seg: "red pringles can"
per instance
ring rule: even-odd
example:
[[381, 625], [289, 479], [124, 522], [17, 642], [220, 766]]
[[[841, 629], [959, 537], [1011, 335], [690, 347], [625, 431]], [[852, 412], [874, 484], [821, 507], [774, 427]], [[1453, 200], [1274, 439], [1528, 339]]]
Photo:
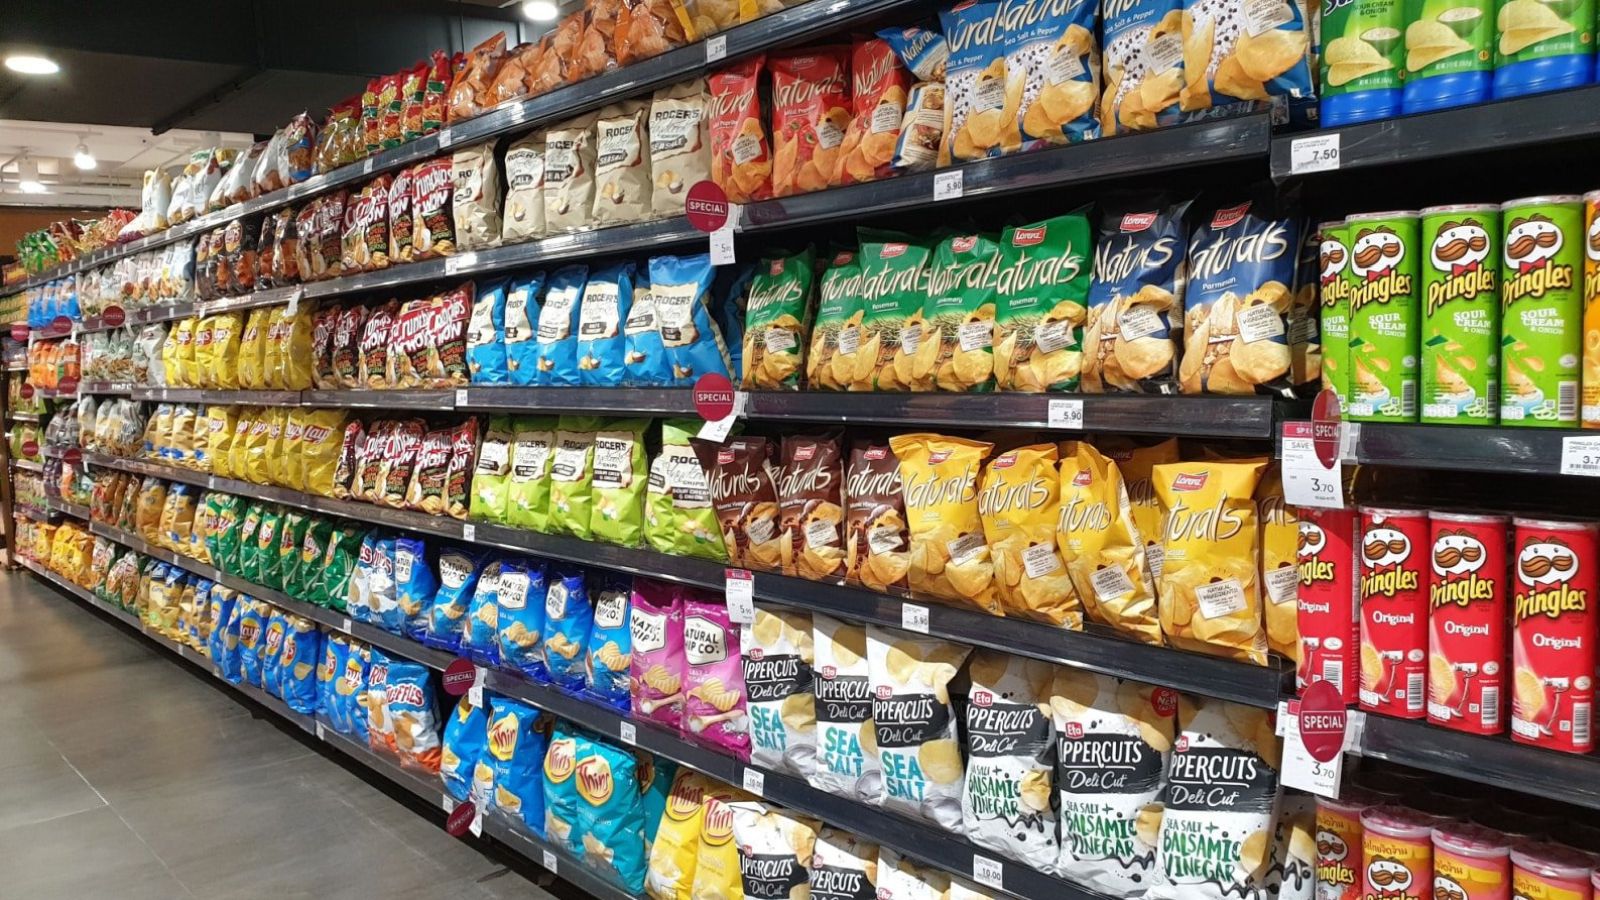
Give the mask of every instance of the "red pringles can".
[[1429, 514], [1431, 535], [1427, 718], [1431, 723], [1471, 733], [1494, 734], [1504, 730], [1503, 704], [1506, 663], [1506, 600], [1508, 517], [1501, 515], [1436, 512]]
[[1512, 737], [1517, 741], [1566, 752], [1587, 753], [1593, 749], [1592, 716], [1596, 662], [1596, 631], [1595, 594], [1600, 585], [1596, 570], [1600, 528], [1595, 523], [1518, 518], [1514, 520]]
[[1361, 708], [1403, 718], [1420, 718], [1426, 715], [1425, 701], [1427, 664], [1429, 567], [1427, 558], [1430, 534], [1428, 514], [1420, 509], [1360, 507], [1360, 681], [1359, 700]]
[[1330, 681], [1338, 688], [1347, 705], [1357, 702], [1357, 652], [1359, 641], [1356, 613], [1357, 562], [1354, 548], [1358, 521], [1356, 510], [1303, 507], [1297, 510], [1299, 522], [1298, 551], [1299, 588], [1297, 606], [1300, 652], [1296, 676], [1297, 692], [1318, 681]]

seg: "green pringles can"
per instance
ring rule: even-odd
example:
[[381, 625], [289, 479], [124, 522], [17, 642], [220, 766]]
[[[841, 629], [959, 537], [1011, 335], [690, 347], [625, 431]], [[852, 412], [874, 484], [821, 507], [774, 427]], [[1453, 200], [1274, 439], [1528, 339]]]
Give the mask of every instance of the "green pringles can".
[[1357, 421], [1416, 422], [1420, 334], [1419, 213], [1411, 210], [1352, 215], [1346, 219], [1346, 236], [1350, 257], [1343, 276], [1348, 285], [1350, 318], [1348, 389], [1350, 396], [1346, 418]]
[[1320, 223], [1318, 227], [1319, 253], [1319, 276], [1318, 292], [1322, 354], [1322, 389], [1335, 391], [1342, 409], [1348, 408], [1349, 336], [1349, 284], [1342, 276], [1350, 264], [1346, 221], [1339, 220]]
[[1420, 352], [1421, 422], [1444, 424], [1494, 424], [1499, 418], [1499, 258], [1500, 210], [1498, 204], [1437, 206], [1421, 210], [1422, 331]]
[[1581, 198], [1574, 194], [1515, 199], [1501, 205], [1502, 246], [1501, 325], [1502, 389], [1500, 415], [1502, 424], [1533, 427], [1577, 427], [1579, 420], [1580, 361], [1582, 352], [1584, 211]]

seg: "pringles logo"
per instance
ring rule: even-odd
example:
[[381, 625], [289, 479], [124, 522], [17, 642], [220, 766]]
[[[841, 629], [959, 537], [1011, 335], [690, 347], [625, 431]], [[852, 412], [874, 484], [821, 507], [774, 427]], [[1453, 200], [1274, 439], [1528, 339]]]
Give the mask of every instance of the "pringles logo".
[[1356, 235], [1351, 247], [1350, 271], [1356, 280], [1350, 289], [1350, 307], [1352, 312], [1370, 303], [1386, 304], [1395, 298], [1412, 294], [1414, 277], [1409, 273], [1398, 271], [1407, 254], [1405, 243], [1388, 225], [1374, 228], [1363, 228]]
[[1539, 536], [1528, 541], [1519, 552], [1515, 565], [1518, 587], [1514, 599], [1514, 619], [1518, 622], [1540, 615], [1556, 619], [1569, 612], [1583, 612], [1588, 608], [1587, 591], [1571, 587], [1571, 583], [1578, 573], [1581, 565], [1577, 555], [1566, 542], [1555, 536]]
[[1503, 304], [1507, 307], [1524, 298], [1539, 299], [1549, 291], [1571, 289], [1574, 283], [1573, 266], [1555, 262], [1564, 244], [1564, 236], [1559, 226], [1542, 214], [1535, 213], [1529, 216], [1513, 219], [1506, 235], [1503, 256], [1507, 278], [1502, 291]]
[[1429, 250], [1431, 266], [1443, 279], [1427, 284], [1426, 313], [1431, 316], [1446, 303], [1455, 300], [1472, 300], [1482, 293], [1492, 293], [1496, 288], [1497, 268], [1490, 263], [1490, 235], [1484, 225], [1473, 219], [1464, 218], [1460, 221], [1448, 221], [1442, 225]]

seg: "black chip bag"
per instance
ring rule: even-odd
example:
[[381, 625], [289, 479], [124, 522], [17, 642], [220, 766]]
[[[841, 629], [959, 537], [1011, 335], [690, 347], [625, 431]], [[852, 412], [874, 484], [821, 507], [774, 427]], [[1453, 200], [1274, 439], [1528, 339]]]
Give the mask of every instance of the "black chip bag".
[[1081, 388], [1084, 393], [1127, 392], [1173, 394], [1177, 392], [1177, 358], [1183, 335], [1184, 293], [1187, 281], [1188, 228], [1185, 217], [1191, 201], [1159, 196], [1117, 198], [1103, 204], [1088, 298], [1088, 317], [1085, 330]]

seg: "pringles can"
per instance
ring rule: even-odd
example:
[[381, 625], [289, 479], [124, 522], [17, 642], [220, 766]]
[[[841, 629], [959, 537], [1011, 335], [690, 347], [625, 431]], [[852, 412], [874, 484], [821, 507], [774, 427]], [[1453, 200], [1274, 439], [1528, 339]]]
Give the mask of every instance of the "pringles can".
[[1359, 517], [1354, 509], [1299, 508], [1298, 564], [1300, 585], [1297, 594], [1300, 651], [1296, 679], [1299, 692], [1317, 681], [1329, 681], [1338, 688], [1346, 704], [1357, 703], [1357, 655], [1359, 639], [1356, 610], [1357, 564], [1354, 547]]
[[1319, 241], [1319, 282], [1318, 289], [1322, 354], [1322, 389], [1332, 389], [1338, 397], [1342, 410], [1348, 406], [1349, 330], [1349, 284], [1343, 276], [1349, 265], [1349, 253], [1346, 222], [1340, 220], [1321, 223], [1318, 227]]
[[1507, 629], [1506, 598], [1508, 518], [1501, 515], [1434, 512], [1429, 515], [1431, 532], [1429, 610], [1428, 720], [1432, 723], [1477, 734], [1496, 734], [1504, 729], [1503, 714]]
[[1432, 835], [1435, 818], [1401, 806], [1385, 805], [1368, 808], [1361, 815], [1363, 832], [1362, 855], [1363, 870], [1368, 896], [1396, 900], [1422, 900], [1433, 896]]
[[1511, 732], [1514, 740], [1566, 752], [1587, 753], [1593, 749], [1592, 712], [1596, 663], [1596, 631], [1595, 594], [1600, 582], [1596, 576], [1597, 552], [1600, 548], [1600, 530], [1594, 523], [1516, 518], [1514, 522], [1513, 601], [1513, 690]]
[[1361, 814], [1371, 804], [1350, 797], [1335, 799], [1318, 797], [1316, 801], [1316, 848], [1317, 854], [1315, 900], [1360, 900], [1362, 891], [1362, 860], [1363, 836]]
[[1422, 326], [1420, 352], [1421, 422], [1443, 424], [1492, 424], [1498, 421], [1500, 296], [1499, 205], [1459, 205], [1425, 208], [1421, 213]]
[[1421, 510], [1360, 507], [1361, 531], [1359, 551], [1361, 560], [1360, 593], [1360, 681], [1359, 700], [1361, 708], [1403, 718], [1423, 718], [1426, 714], [1425, 698], [1427, 669], [1429, 570], [1426, 556], [1431, 545], [1428, 515]]
[[1497, 4], [1491, 0], [1406, 0], [1407, 20], [1403, 111], [1410, 114], [1484, 102], [1491, 96], [1494, 61], [1495, 20]]
[[1433, 828], [1433, 897], [1446, 900], [1509, 900], [1511, 884], [1510, 862], [1511, 842], [1505, 835], [1491, 828], [1469, 823], [1453, 823]]
[[1405, 54], [1402, 36], [1406, 27], [1405, 4], [1388, 0], [1323, 0], [1321, 21], [1322, 49], [1320, 58], [1320, 120], [1324, 127], [1336, 127], [1395, 116], [1401, 112]]
[[1584, 196], [1585, 222], [1584, 245], [1584, 301], [1581, 376], [1582, 407], [1581, 418], [1583, 428], [1600, 428], [1600, 191], [1592, 191]]
[[1595, 11], [1594, 0], [1506, 0], [1499, 4], [1495, 48], [1494, 98], [1507, 98], [1583, 85], [1593, 80]]
[[1583, 270], [1584, 213], [1581, 198], [1573, 194], [1511, 200], [1501, 205], [1502, 251], [1502, 393], [1500, 417], [1502, 424], [1529, 427], [1576, 427], [1579, 420], [1579, 386], [1583, 307], [1581, 279]]
[[1512, 891], [1515, 896], [1524, 900], [1592, 900], [1592, 881], [1593, 859], [1582, 852], [1554, 843], [1546, 842], [1521, 845], [1511, 851], [1512, 879]]
[[1355, 421], [1415, 422], [1417, 418], [1418, 358], [1420, 338], [1419, 215], [1415, 210], [1354, 215], [1346, 219], [1350, 262], [1343, 276], [1349, 286], [1350, 329], [1348, 386], [1350, 401], [1344, 417]]

